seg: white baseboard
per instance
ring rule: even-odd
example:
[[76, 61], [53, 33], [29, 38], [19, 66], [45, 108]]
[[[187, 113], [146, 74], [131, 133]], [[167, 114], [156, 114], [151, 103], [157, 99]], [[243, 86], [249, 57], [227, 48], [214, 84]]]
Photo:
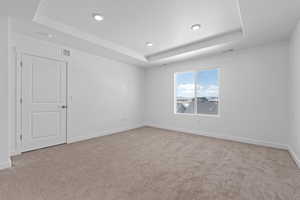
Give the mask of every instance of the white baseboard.
[[138, 124], [138, 125], [127, 127], [118, 128], [109, 130], [107, 130], [100, 132], [96, 132], [83, 135], [79, 136], [71, 137], [67, 138], [67, 142], [68, 144], [71, 143], [82, 141], [89, 139], [98, 137], [103, 136], [109, 135], [117, 133], [134, 129], [139, 128], [145, 126], [142, 124]]
[[0, 170], [3, 169], [10, 168], [11, 166], [11, 160], [9, 157], [9, 160], [5, 162], [1, 162], [0, 165]]
[[10, 156], [14, 156], [21, 155], [21, 152], [13, 151], [10, 153]]
[[214, 133], [203, 131], [194, 131], [188, 130], [184, 128], [177, 128], [162, 126], [154, 124], [147, 124], [146, 126], [163, 129], [174, 131], [184, 132], [187, 133], [204, 136], [211, 137], [219, 139], [234, 141], [244, 143], [257, 145], [261, 146], [272, 147], [272, 148], [288, 150], [289, 149], [287, 145], [282, 144], [272, 143], [264, 141], [257, 140], [248, 138], [225, 135]]
[[298, 167], [299, 169], [300, 167], [300, 158], [298, 158], [298, 157], [294, 150], [290, 147], [289, 146], [288, 150], [291, 156], [294, 160], [296, 164]]

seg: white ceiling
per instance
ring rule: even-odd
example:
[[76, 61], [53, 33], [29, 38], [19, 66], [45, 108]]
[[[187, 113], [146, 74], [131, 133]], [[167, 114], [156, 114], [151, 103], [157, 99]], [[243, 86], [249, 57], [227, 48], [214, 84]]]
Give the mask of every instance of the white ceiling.
[[[129, 1], [121, 0], [41, 0], [26, 0], [26, 4], [21, 1], [25, 9], [19, 9], [20, 1], [14, 0], [8, 0], [5, 6], [1, 6], [0, 11], [6, 6], [5, 12], [14, 18], [12, 26], [14, 31], [44, 39], [35, 33], [40, 31], [55, 34], [57, 37], [48, 40], [75, 48], [86, 50], [92, 53], [105, 56], [129, 63], [144, 66], [150, 66], [185, 59], [196, 56], [220, 52], [230, 48], [243, 48], [273, 41], [284, 40], [289, 37], [293, 28], [300, 17], [300, 0], [185, 0], [133, 0]], [[93, 12], [101, 12], [105, 19], [101, 22], [94, 21], [91, 16]], [[196, 32], [191, 30], [190, 26], [197, 23], [201, 24], [202, 28]], [[145, 46], [145, 42], [151, 42], [155, 45], [150, 48]]]
[[[43, 3], [40, 8], [37, 17], [46, 17], [51, 20], [79, 29], [108, 41], [115, 43], [128, 48], [143, 55], [147, 55], [196, 41], [201, 39], [241, 28], [240, 16], [237, 1], [233, 0], [157, 0], [87, 0], [83, 1], [65, 0], [48, 0]], [[105, 19], [100, 23], [93, 20], [91, 16], [93, 12], [98, 12], [102, 13]], [[198, 31], [191, 31], [190, 27], [194, 24], [202, 24], [202, 29]], [[145, 46], [145, 42], [151, 42], [155, 45], [150, 48]]]
[[40, 2], [40, 0], [0, 0], [0, 16], [12, 16], [17, 18], [21, 18], [32, 19], [35, 14], [36, 11]]

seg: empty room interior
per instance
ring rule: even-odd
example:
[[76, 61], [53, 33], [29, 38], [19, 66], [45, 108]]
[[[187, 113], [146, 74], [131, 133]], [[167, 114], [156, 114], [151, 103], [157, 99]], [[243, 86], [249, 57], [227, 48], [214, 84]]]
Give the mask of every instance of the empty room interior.
[[0, 200], [253, 200], [300, 200], [300, 0], [292, 0], [85, 0], [0, 0]]

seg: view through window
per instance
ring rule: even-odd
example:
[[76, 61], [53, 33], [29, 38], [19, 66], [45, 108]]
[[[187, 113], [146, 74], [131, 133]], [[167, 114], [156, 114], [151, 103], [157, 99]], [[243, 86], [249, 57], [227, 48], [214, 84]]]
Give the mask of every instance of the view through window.
[[199, 114], [217, 115], [219, 111], [219, 69], [210, 69], [208, 70], [204, 70], [192, 72], [188, 72], [178, 73], [175, 74], [176, 100], [176, 113]]

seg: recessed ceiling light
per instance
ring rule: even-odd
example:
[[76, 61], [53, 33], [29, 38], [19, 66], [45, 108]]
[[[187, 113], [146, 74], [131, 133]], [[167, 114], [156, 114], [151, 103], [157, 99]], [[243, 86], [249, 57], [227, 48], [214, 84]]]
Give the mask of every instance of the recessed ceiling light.
[[93, 13], [92, 16], [96, 21], [102, 21], [104, 18], [101, 14], [97, 13]]
[[48, 34], [47, 37], [49, 38], [53, 38], [55, 36], [51, 34]]
[[153, 43], [149, 42], [147, 42], [146, 45], [148, 47], [152, 47], [153, 45]]
[[191, 26], [191, 29], [194, 31], [198, 30], [202, 27], [201, 26], [200, 24], [195, 24]]

